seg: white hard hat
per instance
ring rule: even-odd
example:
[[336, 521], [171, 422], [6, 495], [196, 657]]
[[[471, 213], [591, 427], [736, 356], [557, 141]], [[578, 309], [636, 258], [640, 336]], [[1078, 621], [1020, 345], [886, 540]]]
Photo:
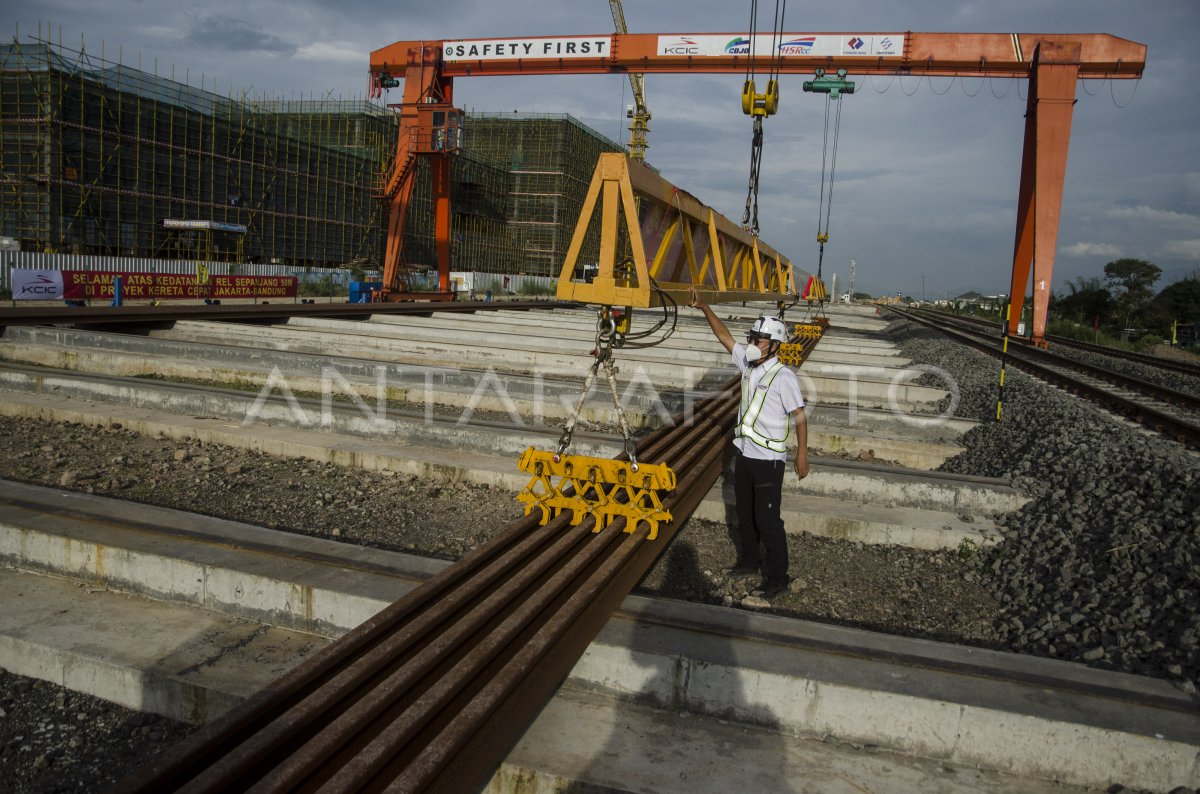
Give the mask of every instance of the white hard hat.
[[769, 338], [773, 341], [782, 343], [787, 341], [786, 329], [782, 321], [778, 319], [764, 315], [759, 317], [754, 323], [749, 332], [750, 335], [755, 335]]

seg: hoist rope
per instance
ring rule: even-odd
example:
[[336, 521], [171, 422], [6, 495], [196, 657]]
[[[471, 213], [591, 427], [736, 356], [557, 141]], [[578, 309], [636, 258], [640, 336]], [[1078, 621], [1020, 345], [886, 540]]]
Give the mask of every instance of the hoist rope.
[[742, 223], [743, 227], [747, 227], [755, 237], [759, 231], [758, 213], [759, 167], [761, 163], [763, 130], [762, 129], [762, 116], [754, 116], [748, 187], [748, 190]]
[[780, 45], [782, 44], [784, 18], [786, 14], [786, 0], [782, 0], [782, 6], [780, 0], [776, 0], [775, 17], [772, 38], [772, 54], [770, 74], [771, 81], [777, 79], [782, 66], [782, 54]]
[[[836, 168], [838, 142], [840, 130], [841, 100], [834, 100], [827, 95], [826, 101], [820, 196], [818, 211], [818, 236], [828, 235], [830, 217]], [[832, 141], [832, 150], [830, 146], [830, 104], [836, 104], [837, 109], [834, 115], [834, 121]], [[828, 198], [826, 194], [826, 176], [828, 172]]]
[[[825, 242], [828, 238], [835, 179], [838, 142], [839, 138], [842, 101], [827, 94], [826, 100], [820, 197], [818, 207], [818, 223], [817, 236], [819, 247], [817, 278], [821, 279], [824, 248]], [[832, 140], [832, 150], [830, 146], [830, 104], [836, 104], [837, 108], [834, 117]], [[826, 196], [826, 166], [828, 162], [828, 196]]]
[[[763, 114], [753, 114], [753, 127], [747, 195], [742, 224], [755, 237], [759, 234], [758, 201], [763, 145]], [[779, 47], [782, 42], [784, 20], [786, 13], [786, 0], [776, 0], [771, 40], [771, 53], [768, 72], [768, 91], [772, 82], [777, 80], [782, 64], [782, 54]], [[754, 67], [757, 30], [757, 0], [751, 0], [749, 40], [749, 57], [747, 62], [746, 77], [747, 85], [755, 75]]]
[[750, 7], [751, 5], [748, 38], [748, 55], [745, 74], [745, 80], [749, 81], [753, 79], [755, 75], [753, 66], [755, 59], [755, 44], [757, 20], [757, 0], [751, 0]]

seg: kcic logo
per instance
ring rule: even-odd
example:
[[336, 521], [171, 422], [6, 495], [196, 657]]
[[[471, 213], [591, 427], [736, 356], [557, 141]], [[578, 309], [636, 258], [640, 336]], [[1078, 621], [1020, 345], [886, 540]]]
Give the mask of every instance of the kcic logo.
[[699, 48], [696, 41], [687, 37], [681, 37], [674, 42], [663, 46], [660, 54], [667, 55], [694, 55], [699, 54]]
[[43, 275], [38, 275], [35, 282], [23, 284], [20, 295], [57, 295], [57, 283], [53, 280]]

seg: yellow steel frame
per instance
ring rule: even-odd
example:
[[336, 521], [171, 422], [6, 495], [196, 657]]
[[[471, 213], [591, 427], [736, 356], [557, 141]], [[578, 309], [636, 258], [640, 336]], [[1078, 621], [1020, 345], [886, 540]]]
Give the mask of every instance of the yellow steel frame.
[[802, 294], [802, 299], [808, 301], [824, 302], [828, 300], [828, 296], [824, 282], [820, 279], [814, 276], [809, 279]]
[[[780, 253], [643, 165], [619, 153], [605, 153], [600, 156], [558, 280], [557, 298], [599, 305], [618, 305], [644, 308], [663, 305], [663, 296], [652, 287], [651, 281], [678, 303], [688, 304], [689, 288], [694, 284], [704, 301], [711, 303], [751, 300], [787, 300], [798, 295], [798, 277], [808, 284], [809, 273], [798, 273]], [[599, 206], [600, 235], [598, 273], [590, 284], [573, 280], [585, 242]], [[618, 261], [622, 239], [628, 240], [629, 261]]]

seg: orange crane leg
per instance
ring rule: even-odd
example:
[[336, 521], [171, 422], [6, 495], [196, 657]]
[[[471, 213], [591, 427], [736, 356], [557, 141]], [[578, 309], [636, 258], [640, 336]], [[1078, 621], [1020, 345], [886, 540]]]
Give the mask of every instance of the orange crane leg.
[[1010, 294], [1009, 334], [1016, 334], [1031, 276], [1033, 280], [1033, 308], [1032, 337], [1034, 344], [1044, 347], [1046, 322], [1057, 240], [1080, 53], [1078, 44], [1042, 42], [1035, 52], [1030, 78]]

